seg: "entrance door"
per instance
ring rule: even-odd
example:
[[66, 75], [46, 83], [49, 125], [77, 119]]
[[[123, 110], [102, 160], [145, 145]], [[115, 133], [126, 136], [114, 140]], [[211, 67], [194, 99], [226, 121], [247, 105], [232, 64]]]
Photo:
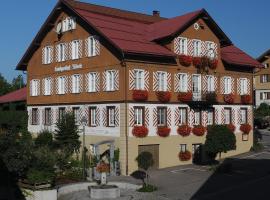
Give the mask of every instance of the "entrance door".
[[159, 167], [159, 145], [139, 145], [138, 148], [138, 154], [140, 154], [142, 152], [146, 151], [151, 153], [153, 157], [154, 163], [151, 169], [158, 169]]
[[203, 144], [199, 143], [197, 144], [192, 144], [192, 153], [193, 163], [198, 164], [200, 163], [201, 159], [201, 145]]

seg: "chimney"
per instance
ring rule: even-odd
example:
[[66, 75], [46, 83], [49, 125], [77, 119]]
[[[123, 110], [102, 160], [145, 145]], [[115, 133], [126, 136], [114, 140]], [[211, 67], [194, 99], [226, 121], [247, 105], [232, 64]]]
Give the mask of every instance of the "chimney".
[[158, 17], [160, 17], [160, 11], [156, 10], [153, 10], [153, 16]]

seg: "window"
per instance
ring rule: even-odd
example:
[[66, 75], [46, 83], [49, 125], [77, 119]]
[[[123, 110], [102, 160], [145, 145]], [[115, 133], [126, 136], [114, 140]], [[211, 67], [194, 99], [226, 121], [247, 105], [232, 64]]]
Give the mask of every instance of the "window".
[[210, 92], [214, 92], [215, 91], [214, 84], [214, 76], [210, 75], [208, 76], [207, 77], [207, 91]]
[[264, 67], [265, 68], [269, 68], [269, 63], [263, 63]]
[[95, 72], [90, 72], [88, 75], [88, 92], [95, 92], [97, 91], [96, 87], [97, 75]]
[[199, 75], [192, 75], [192, 85], [193, 99], [196, 100], [200, 100], [201, 98], [201, 76]]
[[186, 152], [187, 150], [187, 145], [185, 144], [180, 144], [180, 152]]
[[143, 90], [144, 88], [144, 70], [142, 70], [136, 69], [135, 72], [135, 89], [139, 90]]
[[62, 44], [58, 44], [57, 47], [58, 54], [57, 57], [57, 61], [60, 62], [65, 61], [65, 54], [66, 48], [64, 43], [60, 43]]
[[247, 79], [245, 78], [240, 78], [240, 95], [241, 95], [247, 94], [248, 90], [247, 92]]
[[230, 94], [231, 92], [232, 84], [231, 77], [224, 77], [224, 94]]
[[158, 107], [157, 110], [157, 118], [158, 122], [157, 125], [160, 126], [166, 126], [167, 124], [167, 108], [165, 107]]
[[79, 93], [80, 91], [80, 75], [76, 74], [72, 76], [72, 93]]
[[179, 110], [179, 125], [182, 125], [187, 124], [187, 108], [185, 107], [180, 107]]
[[112, 107], [107, 107], [107, 126], [110, 127], [114, 127], [115, 125], [115, 108], [114, 106]]
[[75, 29], [76, 27], [76, 23], [75, 18], [71, 17], [68, 17], [62, 21], [62, 32], [64, 32]]
[[107, 70], [106, 73], [106, 91], [114, 91], [115, 89], [115, 73], [117, 73], [113, 70]]
[[269, 82], [270, 78], [270, 75], [268, 74], [262, 74], [264, 75], [260, 75], [260, 82], [263, 83]]
[[187, 38], [179, 38], [179, 54], [182, 54], [187, 55]]
[[180, 92], [186, 92], [187, 90], [187, 84], [188, 86], [187, 81], [187, 74], [178, 74], [179, 80], [179, 88]]
[[53, 51], [52, 53], [53, 49], [52, 46], [47, 46], [45, 47], [44, 48], [44, 56], [43, 54], [44, 58], [43, 63], [46, 64], [50, 64], [52, 61]]
[[201, 112], [198, 110], [194, 110], [194, 125], [200, 125], [201, 123]]
[[31, 121], [32, 125], [37, 125], [38, 123], [38, 109], [36, 108], [32, 108], [32, 123]]
[[73, 107], [72, 109], [75, 120], [76, 123], [78, 124], [80, 121], [80, 111], [79, 113], [80, 108], [78, 107]]
[[158, 87], [158, 91], [167, 91], [167, 73], [165, 72], [157, 72], [157, 79]]
[[62, 77], [58, 77], [58, 94], [65, 94], [65, 86], [66, 88], [65, 83], [65, 78], [63, 75]]
[[245, 108], [241, 108], [240, 111], [240, 124], [246, 124], [247, 122], [247, 109]]
[[97, 122], [96, 115], [96, 107], [89, 107], [89, 126], [91, 127], [95, 127], [96, 125], [96, 120]]
[[231, 122], [231, 109], [229, 108], [225, 108], [224, 111], [224, 124], [230, 124]]
[[39, 94], [39, 80], [32, 80], [31, 83], [31, 96], [38, 96]]
[[61, 121], [63, 118], [65, 114], [65, 107], [60, 107], [58, 110], [58, 121]]
[[95, 56], [97, 55], [97, 51], [96, 44], [97, 46], [96, 41], [97, 43], [95, 36], [90, 36], [88, 39], [88, 56], [90, 57]]
[[193, 56], [198, 57], [202, 56], [201, 55], [201, 41], [199, 40], [193, 40]]
[[80, 41], [79, 40], [75, 40], [71, 42], [72, 49], [70, 50], [72, 50], [71, 54], [72, 60], [79, 59], [79, 45]]
[[207, 41], [206, 44], [207, 52], [207, 56], [212, 59], [214, 59], [216, 55], [215, 54], [215, 43], [213, 42]]
[[213, 125], [214, 123], [214, 109], [209, 109], [207, 112], [207, 125]]
[[50, 95], [51, 95], [51, 82], [52, 84], [51, 78], [45, 78], [44, 83], [44, 95], [47, 95], [45, 96]]
[[200, 148], [202, 144], [198, 143], [200, 144], [192, 144], [192, 152], [193, 156], [195, 153], [199, 153], [200, 149]]
[[134, 125], [139, 126], [145, 125], [144, 124], [144, 107], [134, 107], [134, 118], [135, 120]]
[[45, 125], [51, 125], [52, 121], [51, 123], [51, 108], [45, 108]]
[[270, 92], [261, 92], [260, 95], [260, 99], [262, 100], [266, 100], [270, 99]]

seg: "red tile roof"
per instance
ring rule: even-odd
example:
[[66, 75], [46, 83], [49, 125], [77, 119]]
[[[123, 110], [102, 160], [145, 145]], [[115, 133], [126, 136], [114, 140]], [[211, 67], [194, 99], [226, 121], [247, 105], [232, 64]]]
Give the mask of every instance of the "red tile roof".
[[27, 95], [27, 88], [25, 87], [23, 88], [22, 88], [18, 90], [14, 91], [4, 95], [0, 96], [0, 101], [1, 105], [3, 103], [15, 102], [22, 101], [26, 101]]
[[221, 48], [221, 56], [222, 60], [223, 60], [227, 63], [237, 65], [241, 65], [255, 67], [262, 67], [261, 63], [260, 63], [244, 52], [240, 49], [233, 45], [229, 45], [231, 46], [228, 46]]

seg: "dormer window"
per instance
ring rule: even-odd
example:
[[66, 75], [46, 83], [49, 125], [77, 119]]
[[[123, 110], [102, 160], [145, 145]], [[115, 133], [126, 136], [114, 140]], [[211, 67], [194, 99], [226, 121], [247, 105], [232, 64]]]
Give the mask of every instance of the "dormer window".
[[72, 30], [76, 28], [76, 25], [75, 18], [71, 17], [69, 17], [65, 18], [62, 22], [62, 32], [64, 32]]
[[198, 57], [202, 56], [201, 55], [201, 40], [193, 40], [193, 56]]
[[187, 55], [187, 38], [179, 38], [179, 53], [182, 54]]

